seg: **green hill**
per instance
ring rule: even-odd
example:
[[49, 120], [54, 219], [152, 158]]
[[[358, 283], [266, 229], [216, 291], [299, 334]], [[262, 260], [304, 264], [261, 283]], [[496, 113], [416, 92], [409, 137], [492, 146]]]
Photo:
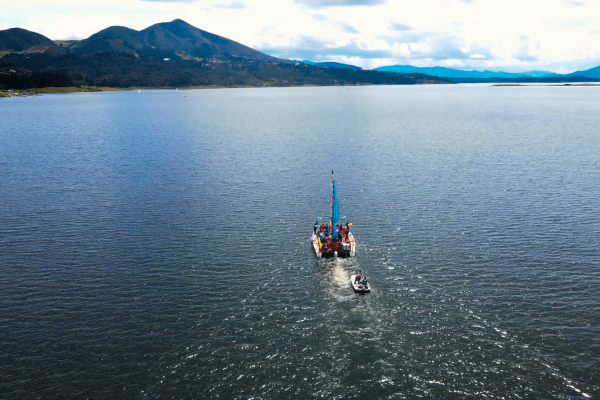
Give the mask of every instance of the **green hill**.
[[228, 56], [243, 57], [251, 59], [275, 61], [279, 59], [260, 52], [234, 41], [194, 27], [182, 20], [178, 19], [171, 22], [155, 24], [141, 31], [137, 31], [126, 27], [118, 26], [109, 27], [71, 46], [70, 52], [76, 54], [90, 54], [104, 52], [123, 52], [145, 57], [153, 56], [159, 53], [178, 54], [183, 57], [207, 58]]
[[21, 52], [40, 53], [49, 52], [55, 54], [63, 54], [64, 50], [60, 48], [50, 39], [40, 34], [20, 28], [12, 28], [0, 31], [0, 52]]

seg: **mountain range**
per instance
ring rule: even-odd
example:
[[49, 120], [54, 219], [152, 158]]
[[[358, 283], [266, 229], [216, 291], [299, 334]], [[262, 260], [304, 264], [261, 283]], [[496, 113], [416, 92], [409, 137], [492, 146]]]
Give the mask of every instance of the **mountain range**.
[[197, 28], [179, 19], [170, 22], [158, 23], [140, 31], [121, 26], [112, 26], [98, 32], [83, 40], [53, 41], [43, 35], [20, 28], [13, 28], [0, 31], [0, 87], [26, 87], [38, 84], [46, 85], [58, 82], [80, 85], [129, 87], [136, 86], [187, 86], [208, 85], [231, 86], [267, 86], [359, 84], [396, 84], [472, 82], [522, 82], [597, 81], [600, 77], [600, 67], [564, 75], [557, 74], [547, 71], [531, 71], [520, 73], [485, 71], [467, 71], [441, 67], [424, 68], [407, 65], [396, 65], [367, 70], [357, 66], [335, 62], [319, 62], [279, 59], [224, 37]]
[[399, 73], [420, 73], [452, 79], [489, 79], [493, 78], [514, 79], [527, 77], [534, 78], [547, 78], [556, 79], [576, 77], [595, 78], [600, 78], [600, 67], [598, 67], [583, 71], [578, 71], [568, 74], [558, 74], [548, 71], [530, 71], [519, 73], [511, 73], [499, 71], [480, 71], [474, 70], [470, 71], [460, 70], [442, 67], [416, 67], [408, 65], [395, 65], [376, 68], [374, 70], [381, 71]]
[[416, 73], [404, 74], [391, 74], [384, 72], [363, 70], [358, 67], [345, 68], [340, 64], [309, 65], [271, 56], [229, 39], [197, 28], [179, 19], [169, 22], [159, 23], [139, 31], [120, 26], [109, 27], [81, 41], [53, 41], [36, 33], [17, 28], [0, 31], [0, 88], [26, 88], [56, 85], [127, 87], [255, 86], [399, 84], [452, 83], [445, 79]]
[[454, 69], [443, 67], [416, 67], [409, 65], [394, 65], [375, 68], [375, 70], [388, 72], [401, 73], [413, 73], [415, 72], [424, 73], [436, 76], [441, 76], [451, 78], [486, 78], [499, 77], [503, 78], [532, 77], [539, 78], [557, 75], [548, 71], [530, 71], [519, 73], [511, 73], [499, 71], [478, 71], [474, 70], [470, 71]]
[[[410, 73], [419, 73], [439, 77], [448, 78], [454, 81], [473, 80], [492, 80], [499, 78], [506, 80], [528, 78], [536, 78], [531, 80], [533, 81], [542, 78], [550, 81], [554, 80], [569, 79], [573, 77], [584, 78], [600, 78], [600, 67], [596, 67], [585, 71], [578, 71], [568, 74], [558, 74], [548, 71], [529, 71], [518, 73], [512, 73], [500, 71], [493, 71], [461, 70], [443, 67], [417, 67], [409, 65], [393, 65], [375, 68], [374, 71], [379, 71], [403, 74]], [[361, 69], [361, 67], [333, 62], [314, 62], [307, 60], [303, 60], [298, 62], [300, 62], [312, 65], [335, 68]]]
[[296, 61], [298, 62], [309, 65], [313, 65], [328, 68], [350, 69], [353, 70], [362, 70], [363, 68], [356, 66], [353, 65], [329, 61], [331, 62], [314, 62], [307, 60], [304, 60], [300, 61]]

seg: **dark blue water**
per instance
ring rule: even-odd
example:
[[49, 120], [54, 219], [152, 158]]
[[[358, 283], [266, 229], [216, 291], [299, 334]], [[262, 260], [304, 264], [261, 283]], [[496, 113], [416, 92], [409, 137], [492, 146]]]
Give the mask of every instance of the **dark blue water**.
[[[458, 85], [450, 86], [248, 89], [95, 93], [0, 100], [0, 398], [159, 398], [284, 399], [298, 398], [467, 399], [579, 399], [600, 397], [600, 91], [585, 87], [498, 87]], [[317, 261], [308, 243], [314, 218], [330, 215], [330, 170], [335, 170], [341, 213], [352, 222], [358, 246], [356, 259]], [[358, 268], [365, 270], [374, 288], [370, 295], [353, 294], [347, 279]]]

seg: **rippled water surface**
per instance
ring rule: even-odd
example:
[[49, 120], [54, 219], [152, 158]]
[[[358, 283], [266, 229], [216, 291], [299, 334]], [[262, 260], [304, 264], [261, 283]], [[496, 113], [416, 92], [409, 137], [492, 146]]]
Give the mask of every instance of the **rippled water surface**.
[[[0, 398], [354, 399], [363, 398], [401, 399], [427, 398], [564, 399], [600, 398], [600, 91], [593, 87], [499, 87], [458, 85], [339, 88], [307, 88], [156, 91], [59, 95], [0, 100]], [[356, 259], [316, 260], [308, 242], [314, 217], [330, 215], [330, 170], [335, 170], [341, 213], [353, 223], [358, 246]], [[348, 276], [359, 267], [366, 271], [374, 289], [370, 295], [353, 294]]]

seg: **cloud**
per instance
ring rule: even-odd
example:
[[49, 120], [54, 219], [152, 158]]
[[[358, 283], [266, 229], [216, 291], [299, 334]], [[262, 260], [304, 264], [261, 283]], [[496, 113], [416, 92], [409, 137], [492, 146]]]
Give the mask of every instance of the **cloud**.
[[295, 38], [287, 46], [262, 47], [260, 51], [283, 58], [318, 60], [330, 59], [332, 56], [349, 58], [354, 57], [362, 59], [395, 59], [402, 58], [408, 60], [448, 61], [467, 60], [477, 61], [481, 59], [493, 60], [494, 56], [488, 47], [476, 45], [471, 45], [467, 52], [461, 49], [462, 44], [454, 37], [442, 33], [432, 32], [407, 32], [391, 41], [386, 41], [389, 48], [369, 48], [355, 40], [341, 46], [330, 40], [323, 40], [313, 36], [302, 35]]
[[578, 6], [582, 6], [586, 4], [587, 0], [561, 0], [565, 3], [571, 5]]
[[531, 56], [529, 53], [530, 49], [528, 44], [526, 44], [520, 48], [513, 56], [513, 58], [518, 60], [521, 61], [530, 62], [537, 61], [540, 59], [539, 58], [535, 56]]
[[422, 52], [422, 58], [428, 58], [434, 60], [454, 60], [469, 59], [468, 55], [462, 51], [460, 42], [459, 44], [457, 40], [458, 38], [443, 34], [433, 34], [425, 43], [424, 49]]
[[480, 59], [495, 60], [496, 56], [492, 52], [491, 47], [486, 45], [482, 45], [478, 43], [473, 43], [469, 46], [468, 53], [470, 54], [469, 58], [474, 59]]
[[396, 56], [400, 55], [409, 60], [421, 60], [455, 62], [458, 60], [495, 60], [496, 56], [492, 52], [490, 46], [482, 45], [475, 43], [468, 45], [464, 43], [464, 39], [446, 33], [436, 32], [427, 32], [403, 31], [391, 36], [380, 36], [379, 38], [385, 40], [395, 51]]
[[337, 23], [333, 25], [338, 28], [342, 31], [346, 33], [356, 34], [360, 32], [352, 26], [348, 24], [344, 23]]
[[387, 3], [387, 0], [293, 0], [297, 3], [309, 7], [313, 7], [320, 8], [325, 7], [348, 6], [346, 7], [355, 6], [366, 6], [370, 7]]
[[141, 0], [139, 1], [148, 2], [156, 2], [173, 3], [191, 3], [199, 0]]
[[234, 1], [234, 2], [227, 4], [216, 4], [213, 6], [217, 8], [234, 9], [243, 9], [247, 7], [246, 4], [240, 1]]
[[401, 31], [405, 31], [412, 30], [413, 28], [407, 25], [396, 22], [392, 20], [389, 24], [389, 28], [390, 30]]
[[287, 46], [262, 46], [259, 51], [282, 58], [293, 59], [327, 60], [334, 56], [369, 58], [382, 58], [391, 57], [392, 54], [390, 50], [372, 50], [360, 48], [358, 44], [354, 42], [341, 46], [337, 46], [332, 40], [322, 39], [313, 36], [303, 35], [298, 35]]
[[330, 19], [326, 16], [322, 14], [316, 14], [312, 16], [317, 20], [321, 22], [328, 22], [330, 26], [334, 27], [345, 33], [356, 34], [361, 32], [359, 31], [351, 25], [344, 22], [340, 22], [330, 21]]

